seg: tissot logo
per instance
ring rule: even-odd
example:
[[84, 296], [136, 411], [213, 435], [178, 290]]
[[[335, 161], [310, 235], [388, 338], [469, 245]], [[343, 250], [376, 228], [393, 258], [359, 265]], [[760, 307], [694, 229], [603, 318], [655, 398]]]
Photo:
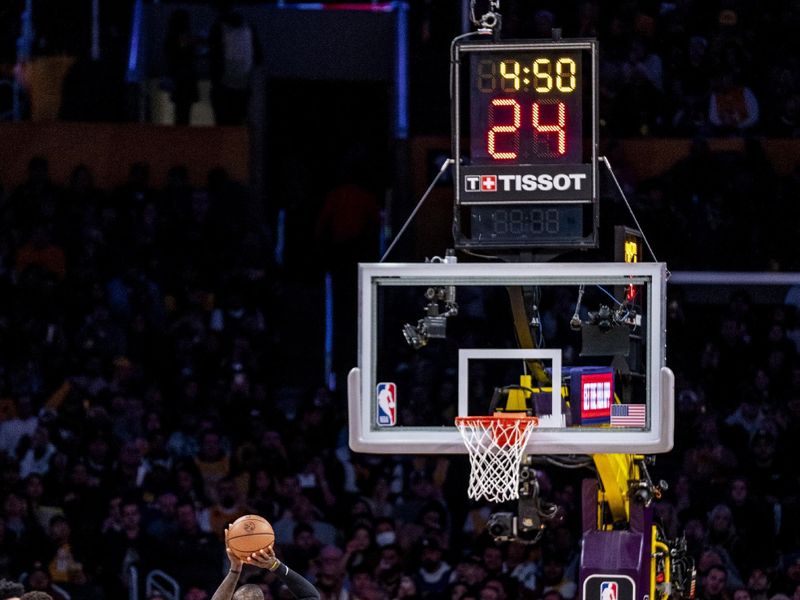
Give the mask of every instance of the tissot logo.
[[481, 191], [481, 186], [480, 184], [482, 176], [476, 175], [466, 175], [465, 178], [465, 187], [466, 191], [474, 192]]
[[472, 175], [465, 175], [465, 191], [469, 192], [520, 191], [582, 191], [588, 176], [584, 173], [542, 173], [537, 175], [531, 174]]

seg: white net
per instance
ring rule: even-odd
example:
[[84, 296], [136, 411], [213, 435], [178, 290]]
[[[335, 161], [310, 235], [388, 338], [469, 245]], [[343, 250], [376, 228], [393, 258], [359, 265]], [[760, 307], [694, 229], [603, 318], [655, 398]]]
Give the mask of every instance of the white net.
[[469, 453], [471, 470], [467, 496], [473, 499], [485, 499], [491, 502], [499, 503], [519, 498], [519, 466], [532, 431], [537, 422], [536, 417], [456, 417], [456, 425], [459, 429]]

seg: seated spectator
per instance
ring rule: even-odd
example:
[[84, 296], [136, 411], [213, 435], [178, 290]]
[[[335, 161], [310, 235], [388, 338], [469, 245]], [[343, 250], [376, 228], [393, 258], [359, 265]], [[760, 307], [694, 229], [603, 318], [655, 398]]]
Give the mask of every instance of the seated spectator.
[[716, 78], [710, 98], [709, 111], [709, 121], [719, 135], [741, 134], [755, 126], [759, 120], [759, 103], [753, 91], [748, 87], [736, 81], [734, 75], [730, 73], [723, 73]]
[[510, 571], [510, 578], [516, 580], [520, 589], [522, 594], [530, 594], [538, 589], [541, 572], [542, 549], [540, 544], [525, 544], [512, 542], [508, 548], [507, 564]]
[[251, 512], [242, 498], [236, 480], [232, 477], [224, 477], [217, 482], [215, 496], [218, 500], [208, 508], [206, 517], [208, 531], [218, 536], [220, 541], [224, 541], [224, 532], [226, 525], [240, 517]]
[[351, 598], [362, 600], [379, 600], [381, 596], [381, 590], [370, 569], [365, 566], [357, 566], [348, 571], [350, 578], [350, 592]]
[[502, 577], [506, 571], [503, 550], [499, 547], [495, 545], [486, 545], [483, 550], [481, 557], [482, 557], [482, 561], [487, 572], [487, 577]]
[[721, 565], [709, 567], [708, 571], [699, 576], [699, 581], [700, 585], [697, 597], [701, 600], [729, 600], [729, 594], [727, 588], [727, 573]]
[[57, 515], [51, 520], [50, 529], [51, 549], [48, 570], [54, 585], [60, 586], [72, 596], [77, 598], [90, 597], [98, 593], [99, 589], [91, 580], [93, 564], [92, 550], [80, 536], [73, 536], [69, 522], [63, 516]]
[[433, 537], [423, 538], [420, 544], [421, 549], [420, 560], [420, 566], [416, 574], [417, 586], [421, 597], [437, 596], [443, 593], [449, 584], [452, 567], [444, 559], [444, 552], [438, 540]]
[[63, 279], [66, 275], [66, 259], [63, 249], [52, 241], [50, 232], [47, 226], [39, 224], [33, 231], [29, 239], [17, 252], [15, 266], [17, 273], [22, 274], [29, 268], [36, 267], [58, 279]]
[[13, 192], [8, 200], [8, 204], [11, 211], [11, 220], [17, 227], [28, 228], [35, 224], [52, 219], [55, 215], [55, 211], [59, 189], [52, 181], [49, 168], [49, 161], [44, 156], [34, 156], [29, 160], [26, 180], [17, 188]]
[[741, 572], [747, 572], [760, 564], [770, 564], [775, 562], [776, 544], [776, 535], [775, 514], [772, 506], [751, 494], [747, 478], [743, 476], [736, 476], [731, 479], [727, 504], [730, 508], [734, 526], [742, 541], [742, 545], [746, 550], [743, 562], [738, 565]]
[[201, 476], [193, 462], [180, 463], [176, 468], [174, 478], [176, 487], [175, 492], [181, 501], [189, 500], [192, 501], [198, 511], [203, 509], [210, 503], [205, 493], [205, 486]]
[[772, 584], [770, 573], [764, 568], [757, 567], [750, 572], [747, 577], [746, 585], [752, 600], [769, 600]]
[[123, 443], [108, 482], [112, 488], [122, 494], [134, 496], [141, 493], [141, 487], [145, 479], [146, 469], [142, 455], [142, 446], [139, 440], [131, 440]]
[[158, 541], [164, 541], [177, 531], [177, 522], [176, 515], [178, 502], [178, 498], [173, 490], [167, 489], [158, 494], [151, 506], [146, 521], [146, 533]]
[[314, 582], [323, 600], [345, 600], [348, 596], [346, 586], [348, 582], [343, 560], [343, 551], [335, 545], [327, 545], [322, 548], [314, 566]]
[[385, 476], [380, 475], [375, 477], [372, 483], [369, 496], [367, 498], [371, 512], [376, 517], [392, 517], [394, 513], [394, 505], [391, 500], [391, 491], [389, 478]]
[[506, 600], [508, 595], [502, 583], [497, 579], [491, 578], [484, 581], [479, 593], [479, 600]]
[[397, 543], [397, 534], [394, 520], [387, 517], [375, 519], [375, 542], [378, 547], [382, 548], [389, 545], [393, 545]]
[[393, 598], [397, 595], [403, 574], [405, 569], [400, 547], [396, 544], [392, 543], [381, 547], [379, 551], [379, 562], [375, 568], [374, 575], [376, 580], [383, 591], [387, 594], [388, 598]]
[[[41, 563], [36, 563], [28, 573], [25, 583], [28, 592], [19, 598], [21, 600], [27, 596], [32, 600], [47, 600], [48, 596], [54, 600], [68, 600], [69, 596], [67, 592], [57, 584], [53, 583], [47, 570]], [[41, 595], [46, 594], [47, 596]]]
[[735, 527], [731, 509], [725, 504], [717, 504], [710, 512], [708, 516], [706, 540], [706, 545], [724, 550], [729, 558], [725, 565], [729, 584], [733, 586], [741, 584], [741, 578], [733, 565], [741, 564], [747, 550], [743, 545], [743, 541]]
[[273, 524], [277, 539], [291, 539], [295, 527], [302, 522], [311, 526], [317, 539], [324, 545], [333, 544], [336, 540], [338, 533], [335, 527], [327, 521], [322, 520], [319, 511], [306, 496], [301, 494], [295, 498], [290, 508], [284, 512], [281, 518]]
[[209, 593], [215, 588], [223, 568], [223, 545], [215, 535], [203, 532], [200, 528], [194, 504], [190, 501], [183, 500], [177, 507], [178, 531], [161, 550], [155, 558], [156, 566], [163, 566], [186, 589], [194, 586]]
[[749, 592], [747, 588], [743, 586], [741, 586], [736, 588], [732, 591], [731, 600], [752, 600]]
[[159, 555], [159, 547], [156, 541], [148, 535], [142, 525], [140, 502], [133, 499], [125, 499], [120, 504], [121, 521], [119, 530], [109, 530], [103, 537], [103, 561], [104, 587], [109, 593], [118, 597], [124, 595], [130, 584], [130, 566], [138, 566], [141, 576], [145, 576], [148, 568], [154, 566]]
[[486, 570], [483, 564], [477, 556], [470, 555], [459, 560], [452, 572], [450, 578], [451, 583], [459, 582], [463, 583], [470, 589], [474, 589], [486, 578], [487, 574]]
[[219, 481], [230, 473], [231, 460], [219, 430], [209, 430], [201, 433], [199, 449], [194, 461], [196, 466], [202, 477], [206, 496], [212, 499], [216, 498], [216, 486]]
[[661, 57], [650, 48], [647, 40], [636, 36], [631, 42], [630, 49], [627, 59], [622, 66], [623, 85], [620, 99], [622, 103], [628, 103], [629, 107], [636, 110], [637, 114], [630, 114], [627, 119], [636, 129], [636, 133], [643, 135], [651, 135], [661, 127], [663, 106], [663, 66]]
[[417, 584], [413, 577], [404, 574], [400, 579], [396, 595], [391, 600], [419, 600], [423, 597], [419, 593]]
[[343, 558], [346, 564], [346, 568], [349, 572], [355, 567], [366, 567], [373, 571], [377, 560], [377, 555], [374, 540], [374, 535], [373, 528], [370, 522], [362, 519], [354, 524], [345, 543], [345, 553]]
[[12, 558], [17, 565], [24, 565], [27, 560], [29, 562], [40, 556], [40, 552], [47, 544], [45, 531], [41, 528], [35, 517], [29, 514], [27, 504], [21, 494], [15, 491], [9, 491], [3, 503], [3, 510], [5, 538], [16, 547]]
[[209, 592], [204, 589], [200, 588], [196, 586], [190, 586], [183, 596], [183, 600], [208, 600], [210, 597]]
[[299, 523], [294, 529], [291, 543], [282, 545], [282, 559], [287, 563], [292, 565], [295, 571], [305, 576], [309, 576], [312, 567], [312, 563], [318, 558], [321, 546], [320, 542], [315, 536], [313, 527], [308, 524], [303, 523]]
[[565, 564], [557, 556], [548, 553], [543, 561], [541, 579], [543, 594], [552, 590], [558, 591], [565, 600], [570, 600], [576, 597], [577, 589], [577, 583], [567, 578], [565, 574]]
[[257, 468], [249, 474], [249, 488], [246, 503], [251, 506], [254, 512], [262, 516], [271, 522], [276, 522], [281, 513], [281, 509], [275, 497], [274, 482], [272, 475], [269, 469], [265, 468]]
[[713, 567], [720, 567], [726, 571], [726, 585], [730, 588], [741, 586], [742, 582], [741, 576], [736, 568], [735, 564], [727, 550], [721, 546], [706, 545], [702, 551], [696, 563], [697, 572], [706, 573]]
[[40, 525], [43, 529], [47, 528], [51, 522], [52, 518], [57, 515], [63, 516], [64, 512], [62, 508], [58, 506], [50, 506], [43, 503], [45, 489], [40, 474], [32, 473], [26, 478], [24, 482], [26, 498], [29, 506], [29, 510], [36, 518]]
[[30, 396], [20, 396], [15, 401], [15, 409], [16, 415], [0, 424], [0, 452], [4, 452], [8, 456], [14, 458], [18, 458], [17, 451], [20, 441], [25, 437], [31, 437], [38, 426], [39, 421], [37, 416], [34, 411], [33, 402]]

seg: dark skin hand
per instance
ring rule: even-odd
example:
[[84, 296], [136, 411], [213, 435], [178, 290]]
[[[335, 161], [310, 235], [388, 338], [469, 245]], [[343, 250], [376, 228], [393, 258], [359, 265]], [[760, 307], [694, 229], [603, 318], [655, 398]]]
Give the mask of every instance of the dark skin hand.
[[210, 600], [230, 600], [234, 593], [244, 564], [246, 564], [265, 569], [270, 569], [275, 563], [277, 559], [274, 550], [273, 546], [255, 552], [243, 560], [236, 555], [231, 549], [228, 544], [229, 529], [227, 527], [225, 531], [226, 551], [230, 564], [230, 570]]

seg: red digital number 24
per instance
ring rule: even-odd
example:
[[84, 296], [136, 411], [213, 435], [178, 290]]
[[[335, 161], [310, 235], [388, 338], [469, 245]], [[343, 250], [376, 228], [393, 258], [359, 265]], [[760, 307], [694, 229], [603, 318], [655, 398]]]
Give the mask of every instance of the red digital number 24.
[[[499, 160], [512, 160], [518, 158], [519, 153], [521, 118], [521, 106], [516, 100], [496, 98], [491, 101], [489, 115], [489, 122], [493, 123], [495, 119], [495, 113], [498, 108], [505, 107], [511, 107], [511, 117], [506, 124], [494, 124], [488, 131], [487, 138], [487, 150], [490, 156]], [[534, 102], [531, 106], [531, 124], [536, 138], [537, 134], [548, 135], [556, 135], [556, 154], [562, 157], [566, 152], [566, 105], [562, 102], [556, 102], [556, 123], [541, 123], [542, 103]], [[512, 135], [513, 137], [508, 149], [504, 150], [498, 150], [497, 135]]]

